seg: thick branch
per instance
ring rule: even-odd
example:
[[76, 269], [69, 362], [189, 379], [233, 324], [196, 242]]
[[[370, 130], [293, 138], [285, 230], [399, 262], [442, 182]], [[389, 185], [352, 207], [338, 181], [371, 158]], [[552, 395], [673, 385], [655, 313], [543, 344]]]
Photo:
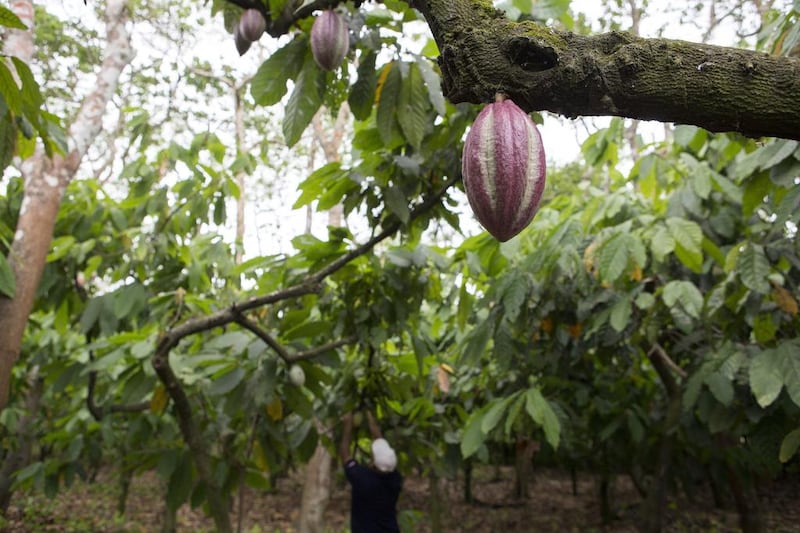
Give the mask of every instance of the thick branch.
[[533, 22], [513, 23], [483, 0], [422, 0], [414, 3], [427, 20], [441, 52], [440, 62], [445, 95], [453, 102], [489, 102], [497, 91], [505, 92], [524, 110], [546, 110], [572, 118], [582, 115], [611, 115], [647, 120], [693, 124], [711, 131], [736, 131], [751, 137], [771, 136], [800, 140], [800, 59], [776, 57], [747, 50], [662, 39], [646, 39], [619, 32], [590, 36], [555, 31]]

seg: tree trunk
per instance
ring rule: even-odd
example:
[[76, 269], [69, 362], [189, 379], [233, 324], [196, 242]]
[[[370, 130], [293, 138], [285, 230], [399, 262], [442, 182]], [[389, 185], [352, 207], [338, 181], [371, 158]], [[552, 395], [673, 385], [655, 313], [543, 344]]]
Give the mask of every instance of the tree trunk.
[[31, 453], [36, 439], [35, 430], [35, 421], [39, 413], [39, 407], [43, 389], [43, 379], [39, 378], [36, 368], [31, 377], [31, 387], [28, 392], [26, 403], [26, 413], [18, 423], [17, 432], [18, 446], [16, 450], [9, 449], [6, 453], [0, 472], [0, 516], [5, 516], [9, 507], [13, 493], [12, 488], [15, 472], [26, 466], [30, 463]]
[[464, 481], [463, 492], [464, 502], [468, 504], [473, 503], [472, 484], [472, 477], [473, 465], [470, 460], [466, 460], [464, 464]]
[[430, 533], [442, 533], [443, 529], [443, 505], [441, 492], [440, 481], [435, 471], [432, 468], [429, 474], [429, 494], [430, 500], [429, 505]]
[[[89, 147], [101, 130], [104, 111], [116, 90], [120, 74], [133, 58], [130, 37], [125, 26], [128, 20], [126, 0], [107, 0], [105, 15], [107, 44], [103, 61], [94, 83], [94, 90], [86, 96], [77, 115], [68, 132], [68, 153], [49, 158], [41, 148], [21, 165], [25, 188], [17, 225], [8, 258], [15, 276], [16, 290], [14, 298], [0, 297], [0, 411], [6, 406], [10, 390], [11, 370], [19, 356], [24, 332], [45, 265], [59, 208], [64, 191], [75, 175]], [[29, 27], [29, 31], [6, 30], [9, 34], [5, 47], [6, 53], [30, 62], [33, 50], [32, 32], [33, 22], [33, 7], [30, 0], [16, 0], [10, 6]]]
[[765, 530], [760, 510], [760, 504], [756, 491], [749, 490], [741, 478], [738, 472], [732, 467], [728, 465], [728, 472], [731, 490], [733, 494], [739, 518], [740, 527], [743, 533], [760, 533]]
[[528, 485], [532, 474], [532, 462], [534, 454], [539, 448], [539, 443], [528, 439], [521, 439], [517, 441], [515, 448], [515, 474], [514, 497], [521, 499], [527, 499], [529, 495]]
[[318, 443], [314, 453], [305, 470], [305, 480], [302, 497], [300, 519], [298, 531], [302, 533], [323, 533], [324, 529], [324, 514], [330, 498], [332, 459], [331, 455], [322, 444]]

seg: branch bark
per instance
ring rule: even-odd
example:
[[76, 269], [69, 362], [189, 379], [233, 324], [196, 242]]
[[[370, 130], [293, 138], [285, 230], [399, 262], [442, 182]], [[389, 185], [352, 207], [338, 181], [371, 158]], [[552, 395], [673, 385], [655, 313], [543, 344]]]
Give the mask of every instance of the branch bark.
[[[557, 31], [531, 21], [513, 22], [486, 0], [407, 0], [408, 4], [418, 9], [426, 19], [441, 53], [439, 60], [445, 96], [452, 102], [482, 103], [492, 101], [496, 92], [503, 92], [526, 111], [545, 110], [571, 118], [582, 116], [619, 116], [633, 119], [692, 124], [714, 132], [731, 131], [752, 137], [771, 136], [800, 140], [800, 58], [776, 57], [748, 50], [657, 38], [649, 39], [621, 32], [587, 36]], [[280, 14], [272, 14], [267, 32], [274, 37], [284, 34], [299, 20], [312, 15], [315, 10], [334, 6], [342, 1], [316, 0], [295, 11], [288, 9]], [[235, 0], [239, 4], [250, 0]]]
[[422, 0], [414, 3], [428, 21], [441, 53], [439, 61], [443, 74], [443, 91], [452, 102], [489, 102], [497, 91], [504, 92], [526, 111], [546, 110], [572, 118], [582, 115], [612, 115], [644, 120], [693, 124], [714, 132], [735, 131], [751, 137], [770, 136], [800, 139], [800, 61], [794, 58], [772, 56], [747, 50], [664, 39], [647, 39], [620, 32], [589, 36], [557, 31], [529, 21], [514, 24], [483, 0]]
[[[19, 356], [23, 334], [43, 272], [64, 190], [74, 177], [90, 145], [101, 131], [103, 114], [117, 87], [120, 75], [134, 56], [126, 26], [128, 19], [126, 0], [109, 0], [106, 4], [105, 18], [107, 39], [104, 59], [96, 77], [94, 88], [84, 99], [78, 114], [68, 131], [69, 153], [50, 158], [41, 149], [32, 157], [24, 161], [21, 170], [24, 179], [25, 189], [15, 234], [8, 257], [16, 280], [16, 295], [11, 299], [0, 296], [0, 411], [6, 406], [9, 394], [12, 368]], [[29, 26], [28, 31], [9, 30], [14, 36], [7, 41], [6, 52], [29, 61], [33, 50], [32, 32], [33, 8], [31, 0], [16, 0], [11, 6]]]

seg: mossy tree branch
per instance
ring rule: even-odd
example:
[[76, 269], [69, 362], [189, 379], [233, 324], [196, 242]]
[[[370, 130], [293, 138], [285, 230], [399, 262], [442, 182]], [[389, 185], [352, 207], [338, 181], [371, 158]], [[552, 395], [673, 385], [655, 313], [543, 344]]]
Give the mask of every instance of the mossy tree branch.
[[453, 102], [489, 102], [497, 91], [505, 92], [526, 111], [545, 110], [569, 117], [610, 115], [645, 120], [693, 124], [711, 131], [735, 131], [751, 137], [770, 136], [800, 139], [800, 59], [787, 57], [775, 57], [749, 50], [700, 44], [668, 39], [647, 39], [619, 32], [588, 36], [556, 31], [532, 22], [513, 23], [484, 0], [420, 0], [415, 3], [428, 22], [441, 52], [440, 62], [445, 95]]
[[[406, 0], [423, 14], [439, 47], [444, 93], [451, 102], [489, 103], [498, 91], [504, 92], [526, 111], [548, 111], [572, 118], [580, 116], [618, 116], [636, 119], [692, 124], [714, 132], [731, 131], [752, 137], [771, 136], [800, 140], [800, 58], [776, 57], [748, 50], [665, 39], [648, 39], [621, 32], [587, 36], [557, 31], [531, 21], [517, 23], [509, 20], [487, 0]], [[317, 0], [296, 11], [289, 9], [280, 14], [273, 14], [267, 30], [270, 35], [277, 36], [289, 31], [295, 22], [319, 9], [333, 7], [341, 1]]]

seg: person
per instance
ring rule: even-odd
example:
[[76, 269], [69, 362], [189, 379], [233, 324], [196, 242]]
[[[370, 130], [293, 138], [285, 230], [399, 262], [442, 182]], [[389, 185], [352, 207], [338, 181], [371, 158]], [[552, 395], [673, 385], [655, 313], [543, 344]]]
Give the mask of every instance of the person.
[[386, 532], [399, 533], [396, 506], [402, 486], [402, 477], [396, 469], [397, 463], [396, 453], [382, 435], [379, 427], [372, 414], [367, 411], [367, 419], [372, 440], [371, 447], [372, 459], [368, 466], [358, 463], [351, 452], [353, 425], [353, 414], [349, 413], [343, 417], [343, 432], [339, 450], [346, 478], [351, 486], [351, 505], [350, 520], [352, 533], [373, 533]]

